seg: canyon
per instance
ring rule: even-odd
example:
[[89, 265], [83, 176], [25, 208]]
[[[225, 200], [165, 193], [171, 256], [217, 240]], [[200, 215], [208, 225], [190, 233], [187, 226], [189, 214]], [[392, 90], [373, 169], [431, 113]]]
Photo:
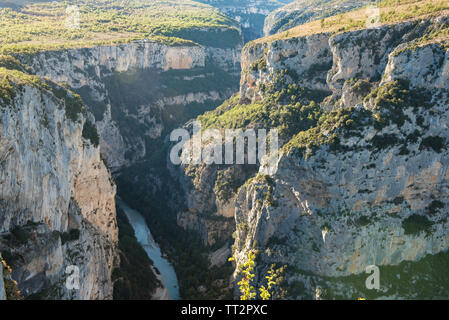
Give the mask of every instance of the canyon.
[[208, 4], [219, 9], [220, 11], [236, 20], [241, 26], [243, 37], [245, 43], [263, 36], [263, 29], [266, 17], [272, 13], [272, 12], [286, 4], [292, 2], [292, 0], [268, 0], [264, 1], [258, 0], [247, 0], [243, 1], [229, 0], [201, 0], [202, 3]]
[[[283, 269], [283, 282], [273, 295], [279, 299], [425, 299], [447, 297], [447, 252], [449, 248], [447, 135], [449, 99], [449, 50], [447, 44], [448, 8], [418, 18], [394, 20], [375, 28], [359, 27], [342, 31], [329, 20], [330, 29], [295, 35], [296, 29], [248, 42], [262, 36], [261, 18], [290, 1], [264, 3], [256, 1], [247, 6], [228, 1], [202, 1], [215, 6], [241, 23], [200, 28], [189, 41], [148, 39], [0, 55], [0, 101], [0, 259], [5, 265], [0, 271], [0, 300], [18, 289], [26, 299], [113, 299], [118, 281], [114, 275], [127, 255], [119, 247], [116, 194], [129, 206], [124, 210], [139, 242], [146, 244], [128, 210], [140, 211], [138, 218], [164, 254], [161, 260], [172, 266], [179, 280], [179, 294], [182, 298], [207, 299], [238, 298], [239, 268], [247, 262], [249, 252], [257, 252], [254, 286], [265, 285], [265, 274], [272, 264]], [[274, 172], [267, 173], [262, 165], [172, 164], [169, 158], [171, 130], [181, 127], [192, 131], [192, 118], [200, 122], [204, 129], [279, 129], [281, 149]], [[380, 267], [381, 289], [373, 292], [365, 288], [366, 268], [372, 264]], [[72, 291], [66, 287], [67, 267], [78, 266], [80, 289]], [[167, 296], [166, 288], [155, 280], [152, 298]], [[161, 280], [153, 265], [151, 273]]]

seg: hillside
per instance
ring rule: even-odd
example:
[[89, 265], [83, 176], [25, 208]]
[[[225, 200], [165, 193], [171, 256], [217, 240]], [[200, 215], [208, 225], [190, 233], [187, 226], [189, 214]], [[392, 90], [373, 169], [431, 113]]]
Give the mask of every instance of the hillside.
[[276, 10], [266, 17], [264, 25], [264, 35], [266, 36], [285, 31], [299, 25], [301, 25], [311, 21], [317, 20], [349, 11], [371, 4], [375, 4], [376, 0], [366, 0], [362, 1], [348, 0], [297, 0]]
[[[126, 2], [120, 1], [90, 1], [84, 0], [53, 3], [38, 3], [25, 5], [14, 10], [9, 8], [0, 9], [1, 26], [0, 33], [1, 52], [30, 52], [41, 49], [54, 49], [83, 47], [102, 44], [124, 43], [141, 39], [148, 39], [174, 45], [214, 45], [218, 47], [233, 47], [241, 41], [237, 24], [214, 8], [192, 1], [153, 1], [135, 0]], [[79, 23], [70, 28], [66, 25], [71, 15], [75, 16], [76, 12], [65, 12], [70, 4], [76, 5], [79, 10]], [[220, 34], [220, 42], [211, 32], [205, 33], [201, 31], [205, 28], [214, 29]]]
[[[134, 205], [147, 204], [142, 210], [148, 222], [159, 226], [152, 232], [178, 264], [183, 295], [190, 286], [186, 280], [190, 273], [180, 270], [204, 261], [199, 253], [178, 257], [189, 249], [179, 246], [178, 237], [188, 237], [176, 224], [176, 216], [153, 209], [145, 201], [155, 196], [166, 204], [176, 203], [176, 191], [170, 190], [170, 177], [164, 165], [166, 147], [163, 142], [169, 131], [207, 110], [212, 110], [237, 90], [240, 72], [240, 53], [243, 43], [239, 26], [232, 20], [210, 6], [189, 1], [76, 1], [79, 8], [79, 27], [67, 28], [65, 3], [45, 3], [29, 4], [13, 9], [0, 9], [0, 91], [1, 185], [18, 187], [1, 189], [0, 242], [0, 252], [13, 270], [13, 276], [25, 297], [53, 299], [69, 297], [70, 292], [63, 288], [64, 267], [73, 262], [78, 263], [85, 286], [77, 294], [70, 296], [75, 299], [149, 298], [157, 284], [151, 274], [131, 275], [135, 265], [149, 265], [147, 261], [138, 256], [142, 251], [123, 250], [132, 243], [128, 229], [121, 233], [118, 244], [115, 204], [115, 187]], [[39, 114], [32, 121], [30, 132], [19, 119], [30, 112]], [[109, 228], [114, 240], [103, 239], [103, 231]], [[47, 259], [49, 264], [41, 264], [35, 259]], [[115, 174], [116, 183], [105, 166]], [[22, 130], [28, 132], [21, 137], [16, 136]], [[121, 220], [119, 228], [128, 228]], [[20, 171], [17, 175], [9, 176], [15, 170]], [[17, 231], [19, 241], [11, 233]], [[26, 251], [32, 245], [33, 253]], [[65, 122], [64, 114], [71, 120]], [[56, 263], [54, 270], [47, 270]], [[52, 188], [59, 184], [58, 191]]]
[[[320, 33], [337, 33], [366, 28], [367, 21], [374, 19], [371, 12], [365, 8], [360, 9], [330, 17], [317, 21], [310, 22], [290, 29], [271, 36], [255, 40], [260, 43], [264, 42], [303, 36]], [[385, 25], [413, 19], [424, 18], [435, 13], [440, 13], [445, 10], [449, 10], [449, 4], [443, 0], [425, 0], [421, 1], [411, 0], [386, 0], [378, 3], [377, 5], [380, 14], [379, 21], [379, 25]]]

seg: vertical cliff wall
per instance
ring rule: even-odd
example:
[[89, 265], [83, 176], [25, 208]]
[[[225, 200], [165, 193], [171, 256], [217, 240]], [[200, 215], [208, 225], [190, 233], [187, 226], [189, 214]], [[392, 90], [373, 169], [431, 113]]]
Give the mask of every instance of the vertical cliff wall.
[[115, 171], [124, 166], [129, 165], [142, 158], [160, 143], [155, 141], [163, 136], [163, 132], [182, 123], [205, 110], [214, 108], [235, 90], [240, 70], [240, 44], [230, 47], [219, 48], [195, 45], [181, 46], [172, 46], [151, 41], [140, 41], [127, 44], [39, 53], [32, 56], [21, 56], [21, 60], [30, 67], [33, 73], [48, 77], [54, 81], [66, 83], [70, 88], [80, 94], [90, 111], [95, 115], [97, 127], [99, 131], [101, 149], [111, 170]]
[[[248, 251], [258, 250], [255, 286], [264, 284], [264, 274], [271, 264], [286, 266], [282, 288], [275, 297], [300, 299], [341, 298], [438, 298], [447, 295], [447, 277], [441, 274], [447, 266], [449, 227], [447, 223], [447, 154], [448, 78], [447, 13], [433, 17], [368, 29], [347, 32], [317, 34], [265, 42], [261, 40], [247, 45], [243, 50], [240, 94], [230, 99], [215, 111], [199, 118], [203, 125], [214, 128], [279, 128], [282, 147], [276, 173], [270, 175], [249, 166], [192, 165], [183, 167], [180, 173], [187, 196], [188, 210], [177, 215], [180, 223], [201, 230], [205, 242], [227, 239], [230, 233], [225, 217], [235, 216], [233, 253], [238, 267], [246, 262]], [[381, 290], [366, 289], [366, 266], [375, 265], [380, 268]]]
[[[235, 202], [236, 233], [235, 252], [239, 264], [243, 263], [249, 250], [260, 249], [259, 272], [263, 272], [272, 263], [287, 266], [285, 287], [288, 297], [312, 299], [319, 298], [428, 298], [443, 297], [447, 292], [447, 279], [442, 280], [439, 273], [446, 264], [449, 245], [449, 228], [447, 224], [448, 170], [446, 142], [449, 138], [447, 130], [449, 53], [446, 40], [430, 39], [428, 35], [447, 27], [447, 16], [334, 35], [319, 35], [261, 44], [245, 49], [241, 92], [242, 98], [252, 101], [265, 98], [264, 85], [271, 83], [277, 70], [287, 68], [294, 71], [286, 72], [285, 85], [298, 83], [307, 89], [328, 89], [329, 95], [322, 104], [324, 113], [316, 127], [297, 134], [284, 146], [276, 174], [267, 181], [260, 176], [241, 187]], [[365, 287], [365, 268], [371, 264], [380, 267], [381, 290], [371, 291]], [[310, 63], [297, 62], [297, 57]], [[257, 64], [263, 68], [250, 67]]]
[[[111, 271], [116, 261], [117, 230], [115, 212], [115, 186], [108, 171], [100, 157], [97, 134], [92, 121], [80, 99], [53, 83], [16, 71], [2, 70], [3, 81], [0, 114], [0, 245], [3, 257], [12, 268], [12, 278], [17, 281], [23, 295], [37, 298], [58, 299], [112, 299]], [[79, 270], [79, 289], [67, 288], [65, 281], [71, 275], [78, 275]], [[66, 273], [66, 267], [77, 269]]]

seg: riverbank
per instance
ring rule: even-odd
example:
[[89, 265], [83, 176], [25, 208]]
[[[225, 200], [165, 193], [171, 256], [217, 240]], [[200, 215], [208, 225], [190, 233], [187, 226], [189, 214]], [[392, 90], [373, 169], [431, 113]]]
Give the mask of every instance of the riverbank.
[[163, 255], [157, 243], [155, 242], [150, 230], [141, 214], [137, 211], [132, 209], [125, 203], [118, 199], [116, 200], [119, 206], [125, 213], [130, 223], [134, 230], [136, 239], [146, 252], [149, 258], [153, 261], [154, 267], [157, 271], [153, 270], [159, 281], [163, 284], [163, 288], [158, 288], [153, 296], [153, 299], [158, 300], [180, 300], [178, 279], [173, 267]]

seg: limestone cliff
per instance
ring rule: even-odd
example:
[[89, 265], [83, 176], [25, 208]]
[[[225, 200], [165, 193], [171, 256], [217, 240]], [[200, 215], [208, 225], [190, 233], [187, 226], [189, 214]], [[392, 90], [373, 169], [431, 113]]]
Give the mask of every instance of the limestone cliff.
[[[286, 297], [295, 298], [427, 298], [444, 297], [447, 293], [447, 280], [442, 280], [438, 271], [445, 265], [446, 252], [449, 248], [448, 201], [448, 170], [447, 153], [449, 104], [448, 95], [449, 53], [446, 40], [427, 38], [433, 31], [447, 28], [448, 16], [443, 15], [435, 18], [333, 35], [324, 34], [265, 43], [244, 49], [243, 64], [241, 94], [246, 100], [264, 99], [263, 85], [272, 82], [278, 69], [287, 69], [285, 83], [297, 83], [312, 90], [326, 90], [331, 94], [322, 103], [323, 110], [328, 110], [315, 127], [296, 135], [284, 147], [277, 164], [277, 173], [268, 179], [260, 175], [240, 187], [235, 204], [236, 233], [235, 252], [238, 265], [245, 261], [247, 250], [260, 249], [259, 272], [264, 271], [272, 263], [286, 266]], [[370, 265], [380, 266], [381, 287], [378, 292], [365, 289], [365, 268]]]
[[[51, 82], [17, 72], [12, 70], [1, 85], [5, 86], [8, 82], [9, 92], [0, 96], [0, 245], [3, 257], [12, 268], [12, 278], [17, 281], [22, 295], [36, 298], [59, 299], [112, 299], [111, 271], [116, 262], [117, 229], [115, 211], [115, 186], [108, 171], [100, 157], [97, 134], [92, 120], [81, 101], [63, 88]], [[65, 282], [68, 277], [76, 274], [79, 270], [79, 289], [68, 288]]]
[[46, 51], [31, 56], [27, 55], [19, 57], [22, 62], [29, 66], [34, 74], [48, 77], [56, 82], [66, 83], [71, 89], [80, 94], [90, 111], [94, 113], [100, 136], [101, 151], [105, 156], [109, 167], [115, 171], [140, 159], [153, 150], [147, 150], [148, 145], [145, 141], [161, 138], [163, 131], [186, 120], [203, 108], [211, 108], [225, 99], [234, 91], [240, 69], [240, 46], [219, 48], [196, 45], [173, 46], [144, 40], [120, 45], [106, 46], [58, 51]]
[[[198, 119], [209, 127], [279, 128], [282, 150], [276, 165], [278, 171], [270, 176], [249, 166], [188, 165], [183, 167], [181, 173], [188, 210], [179, 214], [178, 222], [201, 231], [206, 244], [229, 239], [229, 225], [220, 221], [226, 216], [235, 215], [235, 240], [233, 251], [238, 266], [245, 262], [249, 250], [258, 249], [256, 284], [264, 284], [264, 272], [274, 263], [279, 267], [285, 265], [284, 284], [276, 297], [307, 299], [328, 298], [437, 298], [447, 295], [447, 279], [442, 271], [447, 265], [447, 251], [449, 247], [447, 159], [449, 100], [449, 52], [445, 36], [448, 24], [447, 13], [428, 18], [398, 23], [377, 28], [337, 33], [316, 34], [267, 42], [257, 41], [246, 46], [243, 51], [240, 95], [229, 100], [215, 111]], [[381, 289], [372, 291], [365, 288], [366, 266], [375, 265], [380, 268]]]
[[[95, 116], [91, 120], [98, 130], [101, 153], [107, 165], [116, 176], [118, 185], [126, 199], [132, 203], [139, 199], [163, 198], [158, 194], [171, 198], [165, 204], [175, 207], [182, 206], [175, 185], [172, 186], [165, 168], [164, 139], [168, 133], [188, 120], [207, 110], [213, 109], [238, 89], [242, 40], [237, 37], [236, 41], [224, 41], [217, 47], [196, 44], [191, 42], [175, 45], [146, 40], [114, 45], [40, 52], [33, 54], [15, 55], [28, 68], [29, 72], [62, 84], [79, 94], [87, 108]], [[151, 221], [158, 221], [157, 213], [151, 209], [156, 217], [151, 217]], [[168, 228], [177, 229], [175, 220]], [[211, 31], [206, 40], [214, 36]], [[209, 29], [195, 31], [199, 34]], [[161, 237], [157, 229], [154, 235]], [[147, 206], [140, 211], [150, 210]], [[234, 220], [228, 218], [231, 226]], [[83, 196], [88, 196], [91, 192], [86, 192]], [[229, 228], [228, 236], [233, 228]]]

